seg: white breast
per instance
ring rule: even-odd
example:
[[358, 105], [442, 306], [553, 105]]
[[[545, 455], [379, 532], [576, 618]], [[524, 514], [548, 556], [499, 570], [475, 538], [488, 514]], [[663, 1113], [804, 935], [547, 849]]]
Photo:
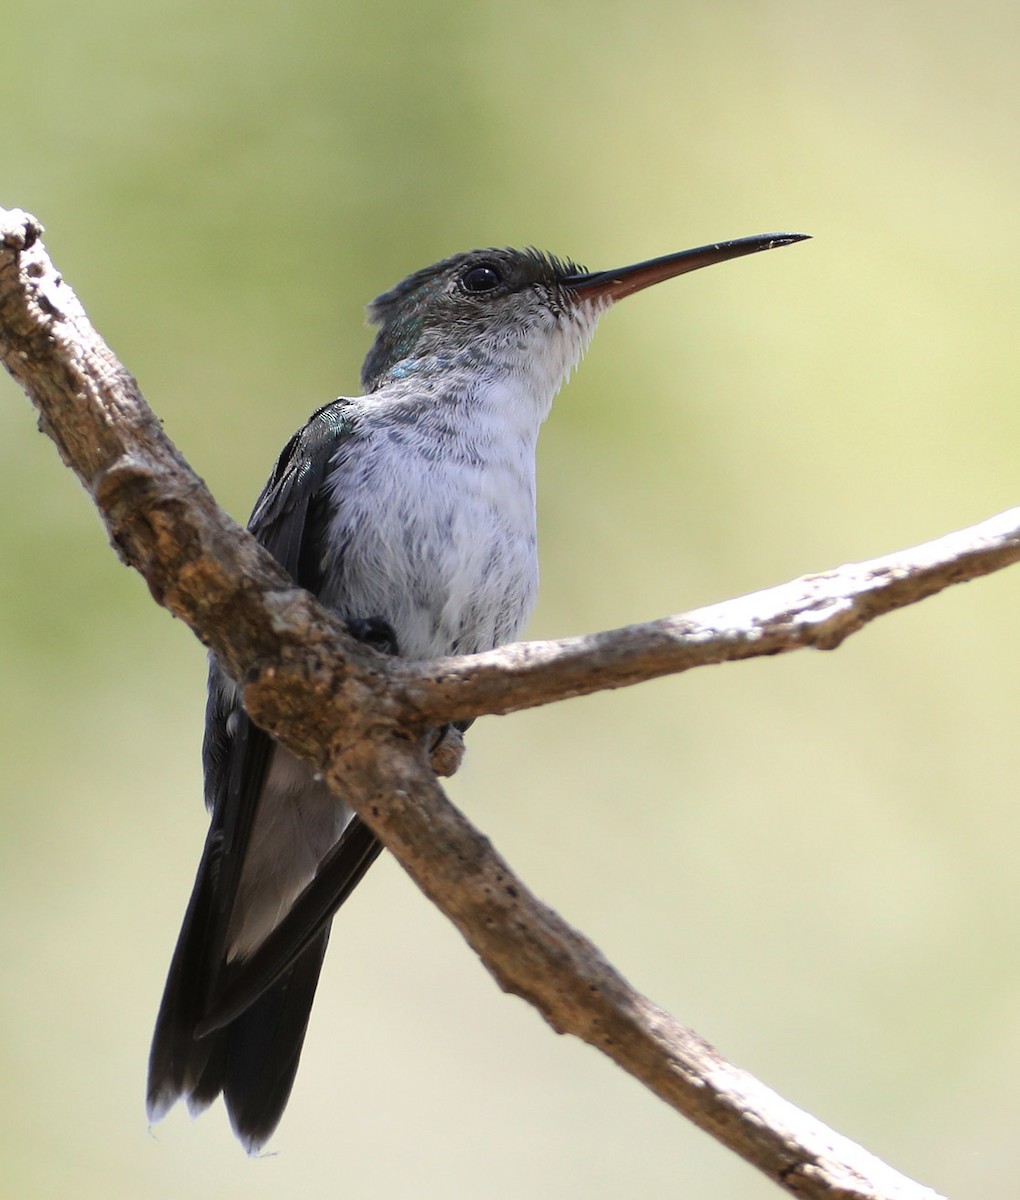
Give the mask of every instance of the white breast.
[[358, 433], [338, 453], [330, 483], [335, 510], [328, 535], [327, 580], [321, 598], [347, 617], [382, 617], [394, 627], [402, 655], [421, 658], [486, 649], [516, 637], [530, 612], [537, 588], [534, 458], [538, 421], [532, 434], [475, 410], [468, 421], [470, 397], [448, 402], [409, 402], [402, 397], [399, 403], [367, 405], [359, 415]]

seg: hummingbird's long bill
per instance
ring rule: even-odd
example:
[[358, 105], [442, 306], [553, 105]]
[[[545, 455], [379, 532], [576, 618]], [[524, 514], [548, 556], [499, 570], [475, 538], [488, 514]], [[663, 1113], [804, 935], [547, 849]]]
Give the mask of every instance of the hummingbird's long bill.
[[667, 279], [734, 258], [806, 240], [810, 235], [795, 233], [773, 233], [752, 236], [686, 250], [613, 270], [567, 276], [563, 281], [571, 289], [599, 299], [613, 302]]

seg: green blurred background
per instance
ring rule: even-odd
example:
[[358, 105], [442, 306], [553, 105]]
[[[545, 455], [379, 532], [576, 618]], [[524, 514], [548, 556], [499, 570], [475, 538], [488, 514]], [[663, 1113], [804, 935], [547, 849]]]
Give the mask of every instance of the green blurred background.
[[[1018, 503], [1020, 246], [1020, 9], [1007, 3], [859, 2], [430, 3], [8, 0], [3, 24], [1, 202], [37, 213], [55, 259], [184, 452], [231, 513], [244, 519], [281, 445], [312, 408], [357, 387], [364, 302], [414, 268], [472, 245], [532, 243], [601, 268], [712, 240], [792, 227], [816, 240], [670, 283], [613, 311], [549, 422], [539, 451], [543, 590], [531, 636], [569, 635], [682, 610], [936, 536]], [[15, 1197], [623, 1197], [765, 1198], [776, 1191], [590, 1049], [551, 1035], [529, 1008], [499, 992], [450, 928], [389, 860], [374, 868], [337, 924], [291, 1105], [267, 1159], [247, 1161], [217, 1108], [193, 1124], [180, 1110], [148, 1134], [141, 1102], [149, 1033], [205, 830], [199, 764], [204, 668], [200, 647], [114, 558], [91, 507], [7, 377], [0, 379], [0, 677], [3, 681], [0, 902], [0, 1195]], [[959, 1197], [1015, 1196], [1020, 1157], [1020, 885], [1016, 871], [1020, 638], [1014, 570], [886, 618], [838, 651], [730, 666], [476, 726], [454, 794], [540, 894], [597, 941], [635, 984], [788, 1097], [906, 1171]]]

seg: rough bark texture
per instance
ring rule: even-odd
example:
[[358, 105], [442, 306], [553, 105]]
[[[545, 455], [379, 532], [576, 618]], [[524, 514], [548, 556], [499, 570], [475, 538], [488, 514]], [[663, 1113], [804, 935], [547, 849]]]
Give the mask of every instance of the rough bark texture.
[[289, 581], [272, 559], [222, 511], [164, 434], [131, 378], [106, 347], [44, 252], [39, 224], [25, 213], [0, 211], [0, 358], [40, 411], [40, 423], [97, 504], [120, 556], [144, 575], [155, 599], [188, 624], [244, 686], [245, 702], [253, 718], [297, 754], [315, 763], [389, 848], [425, 894], [452, 919], [502, 987], [529, 1000], [556, 1031], [581, 1036], [647, 1085], [652, 1091], [796, 1196], [877, 1200], [936, 1200], [936, 1193], [906, 1178], [775, 1094], [629, 986], [592, 944], [534, 897], [440, 790], [424, 751], [424, 731], [446, 720], [509, 711], [704, 665], [809, 646], [830, 649], [873, 617], [1020, 559], [1020, 509], [903, 554], [814, 576], [746, 598], [644, 625], [553, 643], [522, 644], [467, 658], [412, 665], [381, 658], [349, 638], [339, 621]]

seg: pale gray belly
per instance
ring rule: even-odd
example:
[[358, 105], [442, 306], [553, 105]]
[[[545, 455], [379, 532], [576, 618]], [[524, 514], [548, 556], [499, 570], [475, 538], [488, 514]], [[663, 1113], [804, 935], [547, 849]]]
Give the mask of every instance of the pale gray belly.
[[537, 588], [537, 558], [533, 515], [525, 502], [504, 506], [489, 492], [459, 491], [450, 485], [408, 504], [384, 493], [371, 513], [363, 506], [340, 506], [330, 543], [340, 549], [326, 560], [327, 580], [321, 591], [322, 601], [348, 618], [382, 617], [394, 628], [402, 657], [423, 658], [489, 649], [517, 637], [532, 608]]

